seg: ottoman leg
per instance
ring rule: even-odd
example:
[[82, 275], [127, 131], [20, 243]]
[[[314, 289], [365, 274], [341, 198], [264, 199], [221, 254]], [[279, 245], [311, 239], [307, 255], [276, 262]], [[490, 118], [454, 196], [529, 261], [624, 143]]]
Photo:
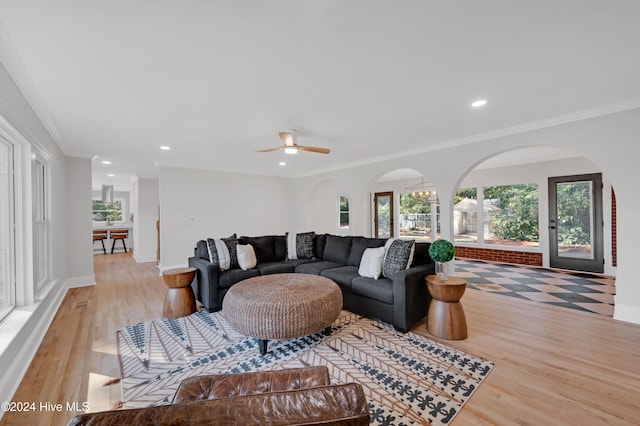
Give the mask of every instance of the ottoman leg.
[[268, 339], [260, 339], [258, 340], [260, 353], [262, 355], [265, 355], [267, 351], [268, 341]]

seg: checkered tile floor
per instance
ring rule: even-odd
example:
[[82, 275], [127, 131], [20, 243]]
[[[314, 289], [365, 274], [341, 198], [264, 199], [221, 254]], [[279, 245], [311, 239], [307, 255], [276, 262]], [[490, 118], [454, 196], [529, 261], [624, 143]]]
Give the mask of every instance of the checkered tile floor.
[[518, 298], [570, 308], [609, 316], [613, 316], [614, 306], [615, 282], [614, 278], [584, 273], [569, 273], [541, 268], [530, 268], [512, 265], [500, 264], [469, 260], [455, 259], [455, 275], [466, 279], [468, 288], [500, 294]]

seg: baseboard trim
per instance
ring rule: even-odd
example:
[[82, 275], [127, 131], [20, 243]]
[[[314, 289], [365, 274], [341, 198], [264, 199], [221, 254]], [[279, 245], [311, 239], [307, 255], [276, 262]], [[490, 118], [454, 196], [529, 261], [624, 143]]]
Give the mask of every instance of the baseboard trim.
[[[15, 315], [15, 324], [18, 330], [0, 356], [0, 364], [4, 366], [0, 381], [0, 401], [11, 401], [23, 378], [62, 302], [67, 291], [61, 280], [44, 299], [36, 306], [32, 305], [21, 309], [17, 309], [9, 315]], [[0, 420], [5, 412], [0, 410]]]
[[640, 324], [640, 307], [621, 304], [619, 303], [615, 303], [615, 307], [614, 314], [613, 318], [617, 320], [638, 324]]
[[133, 256], [134, 260], [138, 263], [144, 263], [153, 262], [157, 262], [157, 258], [156, 255], [141, 256], [137, 256], [134, 252]]
[[95, 275], [91, 274], [93, 275], [81, 277], [68, 278], [65, 282], [66, 288], [75, 288], [80, 287], [91, 286], [96, 284]]

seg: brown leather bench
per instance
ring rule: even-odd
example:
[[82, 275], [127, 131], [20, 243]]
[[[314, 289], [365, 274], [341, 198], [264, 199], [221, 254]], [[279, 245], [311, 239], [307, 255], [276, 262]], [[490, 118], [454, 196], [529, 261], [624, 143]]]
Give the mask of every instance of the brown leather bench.
[[104, 425], [125, 424], [148, 425], [211, 425], [312, 425], [316, 424], [331, 425], [368, 425], [370, 419], [367, 401], [361, 385], [354, 383], [331, 385], [327, 368], [322, 365], [303, 368], [192, 377], [184, 380], [179, 387], [171, 405], [83, 414], [72, 418], [68, 425]]

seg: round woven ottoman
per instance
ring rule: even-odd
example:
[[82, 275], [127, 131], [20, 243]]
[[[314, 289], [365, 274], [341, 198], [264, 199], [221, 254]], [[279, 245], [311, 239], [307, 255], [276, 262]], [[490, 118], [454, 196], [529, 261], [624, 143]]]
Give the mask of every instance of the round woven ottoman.
[[267, 275], [250, 278], [233, 285], [228, 291], [223, 301], [222, 311], [224, 316], [232, 327], [240, 333], [259, 339], [260, 353], [265, 355], [269, 339], [288, 339], [307, 335], [330, 327], [341, 311], [343, 302], [341, 291], [336, 283], [327, 278], [315, 275], [288, 273]]

